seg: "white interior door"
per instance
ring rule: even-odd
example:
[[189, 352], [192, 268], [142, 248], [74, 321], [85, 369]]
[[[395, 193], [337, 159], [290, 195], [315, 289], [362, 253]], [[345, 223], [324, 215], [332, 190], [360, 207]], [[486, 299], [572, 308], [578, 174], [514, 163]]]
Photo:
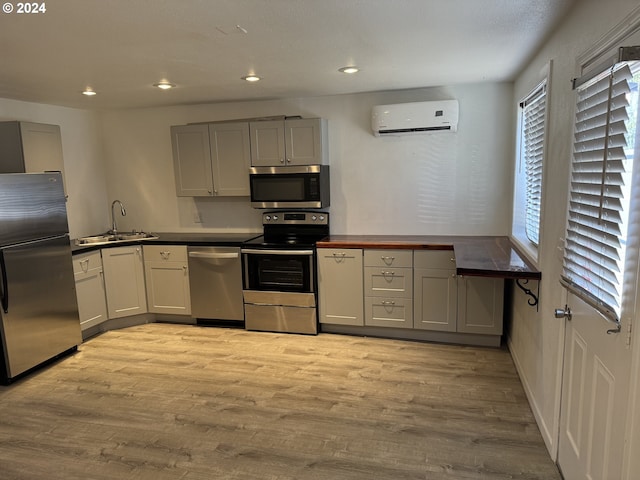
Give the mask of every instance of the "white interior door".
[[566, 327], [558, 463], [565, 480], [583, 479], [604, 480], [622, 479], [622, 472], [631, 354], [628, 344], [627, 325], [623, 324], [620, 333], [606, 333], [615, 327], [581, 299], [569, 293], [568, 303], [572, 316], [571, 320], [565, 320]]
[[[565, 342], [558, 450], [558, 464], [566, 480], [622, 480], [629, 406], [632, 355], [630, 327], [636, 308], [640, 221], [640, 154], [636, 127], [639, 108], [640, 63], [635, 61], [609, 68], [578, 84], [575, 135], [567, 235], [562, 279], [568, 285], [567, 304], [572, 314], [565, 319]], [[640, 35], [636, 34], [623, 42], [628, 45], [640, 45]], [[608, 312], [607, 318], [599, 311]], [[618, 52], [617, 48], [607, 54]]]

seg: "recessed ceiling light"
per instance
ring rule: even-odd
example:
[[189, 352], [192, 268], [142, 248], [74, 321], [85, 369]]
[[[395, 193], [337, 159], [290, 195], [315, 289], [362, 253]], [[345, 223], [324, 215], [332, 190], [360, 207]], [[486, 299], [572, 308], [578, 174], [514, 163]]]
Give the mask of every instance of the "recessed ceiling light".
[[359, 68], [355, 66], [345, 66], [347, 67], [343, 67], [338, 70], [340, 72], [348, 74], [353, 74], [358, 72], [359, 70]]
[[251, 75], [244, 76], [240, 78], [242, 79], [249, 82], [256, 82], [262, 79], [258, 76], [254, 74], [249, 74]]
[[162, 82], [154, 83], [153, 86], [154, 86], [161, 89], [166, 90], [176, 87], [176, 85], [171, 83], [167, 81], [160, 81]]
[[91, 87], [87, 87], [82, 93], [84, 95], [89, 96], [93, 96], [97, 94]]

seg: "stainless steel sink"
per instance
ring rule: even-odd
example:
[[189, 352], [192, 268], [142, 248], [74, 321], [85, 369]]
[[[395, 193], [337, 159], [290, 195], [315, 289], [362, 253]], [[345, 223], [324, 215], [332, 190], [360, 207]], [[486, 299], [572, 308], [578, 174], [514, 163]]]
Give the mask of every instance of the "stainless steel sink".
[[159, 238], [153, 234], [142, 232], [127, 232], [123, 233], [118, 233], [116, 237], [117, 237], [117, 241], [142, 240], [149, 239], [154, 239]]
[[140, 241], [158, 239], [157, 235], [150, 233], [132, 231], [134, 232], [119, 232], [115, 235], [109, 232], [102, 234], [92, 236], [82, 237], [75, 240], [76, 245], [101, 245], [127, 242], [134, 241]]

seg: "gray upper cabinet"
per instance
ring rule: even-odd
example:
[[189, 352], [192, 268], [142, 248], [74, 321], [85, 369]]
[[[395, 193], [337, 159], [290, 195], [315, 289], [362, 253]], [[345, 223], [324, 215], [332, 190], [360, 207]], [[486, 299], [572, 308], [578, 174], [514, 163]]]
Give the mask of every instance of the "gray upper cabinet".
[[249, 124], [245, 122], [232, 122], [228, 123], [171, 126], [171, 133], [177, 196], [249, 196], [250, 141], [249, 136]]
[[61, 171], [66, 192], [66, 182], [64, 182], [64, 166], [61, 135], [60, 127], [55, 125], [15, 121], [0, 122], [0, 173], [35, 173], [49, 171]]
[[251, 152], [251, 166], [288, 166], [326, 164], [328, 151], [327, 124], [325, 119], [316, 118], [308, 119], [295, 118], [291, 119], [250, 122]]
[[209, 135], [211, 152], [213, 175], [214, 194], [221, 196], [249, 196], [250, 140], [248, 123], [231, 123], [227, 124], [209, 124]]

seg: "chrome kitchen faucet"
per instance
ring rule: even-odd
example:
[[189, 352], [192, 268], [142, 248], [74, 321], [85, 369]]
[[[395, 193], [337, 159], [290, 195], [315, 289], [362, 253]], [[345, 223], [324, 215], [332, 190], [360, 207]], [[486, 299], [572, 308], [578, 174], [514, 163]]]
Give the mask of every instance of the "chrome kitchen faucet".
[[124, 206], [121, 201], [116, 199], [112, 202], [111, 209], [112, 224], [111, 233], [115, 235], [117, 234], [117, 228], [115, 216], [114, 211], [114, 207], [117, 202], [120, 206], [122, 216], [126, 216], [126, 211]]

